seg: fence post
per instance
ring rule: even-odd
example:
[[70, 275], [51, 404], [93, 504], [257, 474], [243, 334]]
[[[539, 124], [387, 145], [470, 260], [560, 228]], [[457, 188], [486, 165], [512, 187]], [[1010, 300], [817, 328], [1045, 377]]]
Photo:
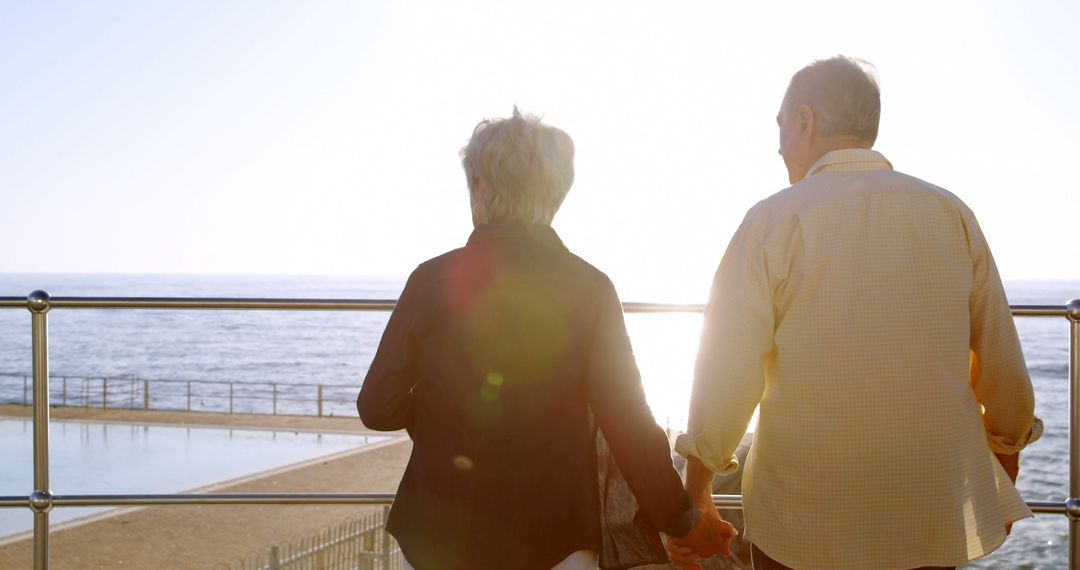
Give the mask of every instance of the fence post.
[[234, 408], [233, 410], [234, 396], [234, 386], [231, 381], [229, 384], [229, 414], [233, 414]]
[[23, 375], [23, 406], [27, 406], [29, 404], [28, 399], [28, 377]]
[[1080, 299], [1073, 299], [1067, 305], [1067, 317], [1070, 322], [1069, 374], [1070, 378], [1070, 452], [1069, 456], [1070, 466], [1070, 488], [1069, 498], [1066, 502], [1066, 514], [1069, 521], [1069, 570], [1080, 570], [1080, 507]]
[[322, 418], [323, 414], [323, 385], [319, 384], [317, 388], [318, 417]]
[[277, 407], [277, 388], [276, 383], [272, 383], [272, 415], [276, 415]]
[[271, 570], [280, 570], [280, 564], [279, 560], [280, 558], [279, 547], [275, 545], [270, 547], [269, 568]]
[[102, 407], [103, 410], [107, 410], [107, 401], [108, 396], [107, 387], [107, 382], [108, 380], [106, 376], [101, 379], [103, 380], [102, 391], [103, 396]]
[[187, 412], [191, 412], [191, 381], [187, 381]]
[[32, 363], [34, 396], [33, 401], [33, 463], [34, 491], [30, 496], [29, 505], [34, 517], [33, 560], [33, 570], [48, 570], [49, 562], [49, 513], [53, 505], [53, 497], [50, 490], [49, 477], [49, 414], [48, 365], [48, 339], [47, 316], [50, 306], [50, 297], [48, 293], [38, 290], [29, 294], [27, 298], [28, 308], [32, 316]]
[[381, 528], [381, 547], [382, 551], [381, 555], [382, 561], [382, 570], [388, 570], [391, 566], [391, 535], [386, 530], [386, 524], [390, 508], [389, 506], [383, 506], [382, 519], [380, 524]]
[[67, 405], [67, 378], [66, 376], [62, 378], [62, 405], [66, 407]]
[[143, 407], [144, 411], [149, 410], [149, 399], [148, 384], [148, 380], [144, 379], [143, 382]]

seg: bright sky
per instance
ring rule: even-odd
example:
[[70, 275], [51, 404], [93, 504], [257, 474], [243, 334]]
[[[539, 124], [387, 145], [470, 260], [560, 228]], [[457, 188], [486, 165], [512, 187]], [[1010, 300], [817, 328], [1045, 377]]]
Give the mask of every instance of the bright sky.
[[577, 143], [577, 179], [554, 225], [570, 248], [611, 275], [627, 300], [704, 300], [712, 273], [746, 209], [788, 184], [777, 146], [775, 115], [790, 75], [812, 60], [842, 53], [876, 63], [883, 91], [883, 117], [877, 146], [898, 168], [961, 195], [977, 214], [1006, 279], [1079, 279], [1077, 193], [1071, 170], [1080, 152], [1080, 75], [1077, 71], [1079, 3], [1065, 1], [880, 3], [850, 2], [651, 4], [572, 2], [568, 3], [326, 2], [7, 2], [0, 7], [0, 272], [356, 274], [403, 275], [428, 258], [463, 244], [471, 228], [466, 190], [457, 155], [478, 119], [507, 115], [515, 104], [568, 131]]

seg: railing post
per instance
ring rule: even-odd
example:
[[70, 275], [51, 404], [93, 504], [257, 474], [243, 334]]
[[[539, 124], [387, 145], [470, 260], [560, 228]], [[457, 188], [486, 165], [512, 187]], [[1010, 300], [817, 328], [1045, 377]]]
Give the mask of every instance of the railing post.
[[187, 381], [187, 412], [191, 413], [191, 381]]
[[28, 381], [28, 377], [23, 376], [23, 406], [29, 405], [28, 389], [29, 385]]
[[28, 308], [31, 313], [33, 384], [33, 428], [34, 490], [30, 496], [29, 505], [34, 514], [34, 525], [33, 566], [34, 570], [47, 570], [49, 551], [49, 512], [53, 506], [49, 482], [49, 418], [47, 313], [50, 307], [50, 296], [46, 292], [38, 290], [29, 294], [27, 298]]
[[107, 381], [108, 381], [107, 377], [102, 377], [102, 399], [103, 397], [102, 406], [102, 411], [107, 410], [108, 393], [107, 386]]
[[272, 415], [276, 415], [277, 407], [277, 388], [276, 383], [272, 383]]
[[66, 376], [62, 378], [62, 405], [66, 407], [67, 405], [67, 378]]
[[323, 385], [319, 384], [317, 388], [318, 417], [322, 418], [323, 414]]
[[229, 384], [229, 414], [233, 414], [234, 408], [234, 385], [231, 381]]
[[1069, 570], [1080, 570], [1080, 299], [1074, 299], [1067, 304], [1067, 317], [1070, 322], [1069, 372], [1070, 380], [1070, 444], [1069, 463], [1070, 471], [1069, 498], [1066, 503], [1066, 513], [1069, 520]]
[[144, 379], [143, 382], [143, 407], [144, 411], [149, 410], [149, 399], [148, 384], [148, 380]]
[[381, 529], [376, 528], [372, 530], [382, 535], [380, 543], [381, 549], [382, 566], [383, 570], [391, 568], [391, 549], [392, 537], [385, 529], [388, 518], [390, 507], [384, 505], [382, 512]]

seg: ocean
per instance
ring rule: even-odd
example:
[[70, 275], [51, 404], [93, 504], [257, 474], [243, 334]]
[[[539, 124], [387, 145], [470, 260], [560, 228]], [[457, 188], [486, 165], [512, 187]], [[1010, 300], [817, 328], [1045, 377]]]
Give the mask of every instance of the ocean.
[[[236, 412], [268, 412], [272, 400], [279, 413], [314, 414], [317, 389], [322, 395], [324, 415], [355, 416], [355, 397], [389, 316], [386, 312], [165, 311], [152, 310], [56, 310], [49, 313], [50, 366], [53, 404], [66, 397], [71, 405], [100, 404], [101, 378], [110, 378], [107, 397], [111, 405], [143, 405], [142, 380], [150, 380], [152, 407], [227, 412], [230, 399]], [[170, 296], [201, 297], [396, 298], [404, 283], [404, 277], [0, 274], [0, 296], [23, 296], [38, 288], [57, 296]], [[1016, 322], [1036, 392], [1036, 412], [1047, 424], [1043, 438], [1023, 453], [1019, 488], [1027, 500], [1064, 501], [1068, 488], [1068, 326], [1064, 318], [1018, 318]], [[695, 314], [633, 314], [626, 317], [648, 400], [659, 424], [677, 430], [684, 427], [701, 317]], [[971, 564], [970, 568], [1061, 568], [1067, 566], [1067, 523], [1062, 516], [1042, 516], [1016, 524], [1011, 539], [990, 558]], [[0, 310], [0, 403], [22, 403], [25, 382], [31, 370], [29, 313], [23, 309]], [[1080, 296], [1080, 282], [1007, 282], [1011, 304], [1061, 304]]]

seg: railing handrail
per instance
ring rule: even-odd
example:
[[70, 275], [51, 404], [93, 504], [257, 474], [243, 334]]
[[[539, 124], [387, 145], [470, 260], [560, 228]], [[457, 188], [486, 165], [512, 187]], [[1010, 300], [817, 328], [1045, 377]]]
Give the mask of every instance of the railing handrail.
[[[253, 298], [205, 297], [138, 297], [58, 296], [49, 298], [49, 308], [88, 309], [167, 309], [216, 310], [301, 310], [358, 311], [383, 311], [392, 310], [396, 303], [395, 299]], [[28, 301], [26, 297], [0, 297], [0, 308], [26, 308]]]
[[[394, 309], [397, 299], [343, 299], [297, 298], [189, 297], [116, 297], [94, 296], [58, 296], [49, 298], [49, 308], [88, 309], [108, 309], [217, 310], [288, 310], [311, 311], [388, 311]], [[673, 303], [623, 302], [623, 310], [628, 313], [692, 313], [705, 311], [705, 303]], [[1009, 305], [1014, 317], [1067, 317], [1070, 309], [1065, 305]], [[0, 309], [27, 308], [28, 297], [0, 296]]]
[[[131, 506], [271, 504], [386, 504], [393, 501], [393, 494], [234, 493], [135, 495], [53, 495], [49, 490], [49, 457], [48, 453], [49, 393], [47, 314], [52, 308], [97, 309], [168, 309], [385, 311], [393, 309], [397, 301], [384, 299], [269, 299], [247, 298], [111, 297], [51, 297], [43, 291], [35, 291], [26, 297], [0, 297], [0, 308], [26, 308], [30, 310], [34, 385], [33, 419], [34, 429], [34, 491], [27, 497], [0, 497], [0, 507], [29, 507], [34, 514], [34, 570], [47, 570], [49, 546], [49, 512], [53, 507], [96, 506]], [[1066, 317], [1071, 322], [1069, 355], [1070, 383], [1070, 498], [1063, 502], [1027, 502], [1034, 513], [1063, 514], [1069, 518], [1069, 567], [1074, 570], [1080, 570], [1080, 435], [1080, 338], [1080, 300], [1074, 300], [1065, 305], [1019, 305], [1010, 307], [1012, 315], [1022, 317]], [[623, 303], [624, 311], [632, 313], [655, 312], [699, 312], [705, 310], [702, 304]], [[741, 495], [713, 495], [714, 504], [722, 508], [741, 508]]]
[[[49, 308], [88, 309], [150, 309], [175, 310], [179, 309], [198, 310], [291, 310], [314, 311], [389, 311], [395, 307], [398, 299], [333, 299], [311, 298], [244, 298], [222, 297], [143, 297], [58, 296], [49, 298]], [[655, 303], [627, 302], [623, 304], [625, 312], [641, 313], [654, 312], [703, 312], [705, 305], [692, 303]], [[27, 297], [2, 296], [0, 300], [0, 308], [27, 308]]]
[[[395, 493], [316, 493], [294, 492], [290, 493], [182, 493], [160, 494], [72, 494], [52, 495], [53, 506], [66, 507], [112, 507], [200, 505], [301, 505], [390, 505], [395, 497]], [[1036, 514], [1066, 514], [1066, 501], [1030, 501], [1026, 503]], [[719, 508], [742, 509], [742, 495], [712, 495], [714, 504]], [[0, 507], [29, 507], [31, 497], [3, 496], [0, 500]]]

